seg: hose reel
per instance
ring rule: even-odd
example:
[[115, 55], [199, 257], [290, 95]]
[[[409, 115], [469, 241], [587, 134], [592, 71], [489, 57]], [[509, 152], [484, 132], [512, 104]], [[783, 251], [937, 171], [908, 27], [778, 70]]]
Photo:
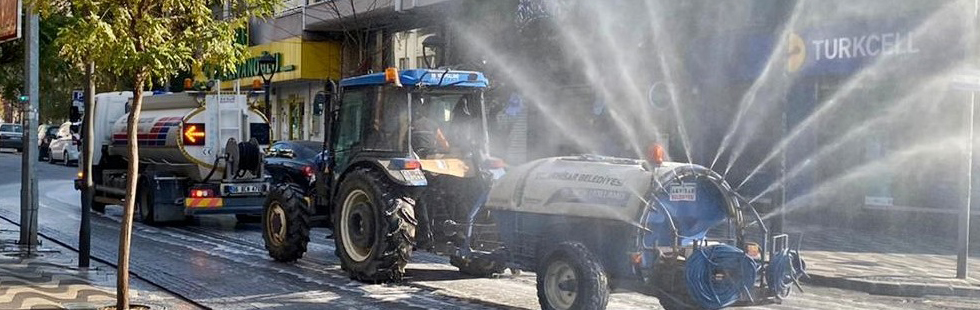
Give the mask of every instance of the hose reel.
[[238, 142], [233, 138], [229, 138], [225, 146], [225, 150], [227, 158], [226, 163], [226, 177], [242, 178], [246, 173], [250, 173], [254, 176], [259, 176], [261, 173], [263, 158], [257, 139], [253, 138], [247, 142]]

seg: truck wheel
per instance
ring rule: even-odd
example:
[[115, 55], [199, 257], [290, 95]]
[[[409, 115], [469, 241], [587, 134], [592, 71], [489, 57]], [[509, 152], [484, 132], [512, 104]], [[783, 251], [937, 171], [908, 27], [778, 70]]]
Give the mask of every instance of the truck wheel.
[[501, 264], [491, 259], [482, 257], [475, 257], [466, 261], [460, 257], [454, 255], [450, 257], [450, 264], [458, 268], [461, 273], [475, 277], [490, 277], [495, 274], [502, 274], [506, 268]]
[[605, 309], [609, 299], [610, 290], [607, 277], [603, 267], [599, 261], [582, 243], [574, 242], [563, 242], [543, 261], [537, 272], [537, 292], [540, 306], [544, 310], [568, 310]]
[[310, 216], [305, 201], [302, 196], [302, 190], [293, 184], [277, 184], [272, 190], [265, 204], [264, 213], [262, 217], [263, 237], [267, 251], [272, 258], [280, 262], [293, 262], [302, 257], [307, 250], [310, 231], [309, 220]]
[[371, 283], [401, 280], [414, 245], [416, 227], [418, 223], [414, 214], [414, 201], [388, 182], [384, 176], [367, 169], [361, 168], [350, 173], [341, 184], [338, 203], [333, 215], [336, 253], [340, 259], [342, 268], [354, 279]]
[[154, 225], [155, 223], [153, 213], [153, 191], [146, 189], [145, 183], [140, 183], [137, 188], [138, 188], [134, 213], [134, 217], [138, 219], [143, 223], [149, 225]]
[[91, 205], [91, 209], [96, 212], [105, 214], [106, 204], [94, 201], [92, 201]]

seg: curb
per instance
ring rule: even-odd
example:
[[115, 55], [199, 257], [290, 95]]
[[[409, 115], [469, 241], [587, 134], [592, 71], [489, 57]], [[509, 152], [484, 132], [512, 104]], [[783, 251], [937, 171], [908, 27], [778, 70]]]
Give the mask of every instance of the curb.
[[906, 297], [921, 297], [929, 295], [938, 296], [954, 296], [976, 298], [980, 298], [980, 287], [910, 283], [903, 283], [863, 280], [850, 278], [835, 277], [813, 274], [809, 274], [809, 279], [803, 278], [803, 282], [819, 286], [831, 287], [864, 292], [876, 295], [882, 295]]

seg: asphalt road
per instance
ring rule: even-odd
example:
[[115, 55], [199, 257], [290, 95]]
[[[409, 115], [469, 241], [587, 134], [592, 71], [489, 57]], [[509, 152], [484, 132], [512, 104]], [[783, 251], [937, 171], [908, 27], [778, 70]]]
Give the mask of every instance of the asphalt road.
[[[538, 309], [533, 273], [526, 272], [519, 276], [506, 275], [496, 279], [470, 278], [459, 274], [444, 258], [424, 253], [415, 253], [404, 284], [370, 285], [352, 281], [342, 272], [334, 255], [334, 241], [327, 238], [330, 230], [314, 229], [307, 255], [295, 264], [276, 263], [264, 251], [259, 224], [238, 224], [232, 216], [200, 216], [190, 224], [179, 226], [153, 227], [135, 223], [131, 267], [134, 274], [184, 297], [214, 309], [474, 309], [504, 308]], [[806, 287], [806, 294], [796, 294], [781, 304], [746, 309], [980, 309], [980, 300], [948, 297], [903, 298], [870, 295], [859, 292], [817, 287]], [[38, 163], [40, 197], [39, 229], [42, 234], [73, 246], [78, 243], [79, 196], [70, 182], [79, 168]], [[20, 154], [0, 153], [0, 216], [16, 221], [19, 216]], [[121, 209], [111, 205], [105, 214], [92, 214], [92, 255], [108, 261], [116, 261], [118, 233]], [[634, 293], [618, 293], [613, 295], [608, 309], [661, 309], [656, 298]]]

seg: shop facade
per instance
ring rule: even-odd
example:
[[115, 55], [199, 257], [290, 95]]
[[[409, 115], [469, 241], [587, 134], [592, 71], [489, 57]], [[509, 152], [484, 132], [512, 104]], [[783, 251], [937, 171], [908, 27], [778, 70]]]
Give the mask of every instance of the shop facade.
[[[322, 94], [329, 79], [340, 80], [341, 44], [330, 41], [312, 41], [299, 36], [248, 47], [249, 58], [237, 66], [236, 72], [228, 74], [205, 74], [208, 70], [197, 70], [197, 80], [201, 81], [220, 80], [221, 91], [252, 90], [254, 81], [263, 82], [258, 70], [257, 59], [266, 53], [270, 54], [277, 59], [276, 71], [271, 81], [269, 117], [273, 140], [315, 140], [320, 141], [324, 140], [323, 107], [319, 105], [316, 99], [318, 94]], [[265, 109], [264, 97], [260, 97], [256, 104], [261, 110]]]

